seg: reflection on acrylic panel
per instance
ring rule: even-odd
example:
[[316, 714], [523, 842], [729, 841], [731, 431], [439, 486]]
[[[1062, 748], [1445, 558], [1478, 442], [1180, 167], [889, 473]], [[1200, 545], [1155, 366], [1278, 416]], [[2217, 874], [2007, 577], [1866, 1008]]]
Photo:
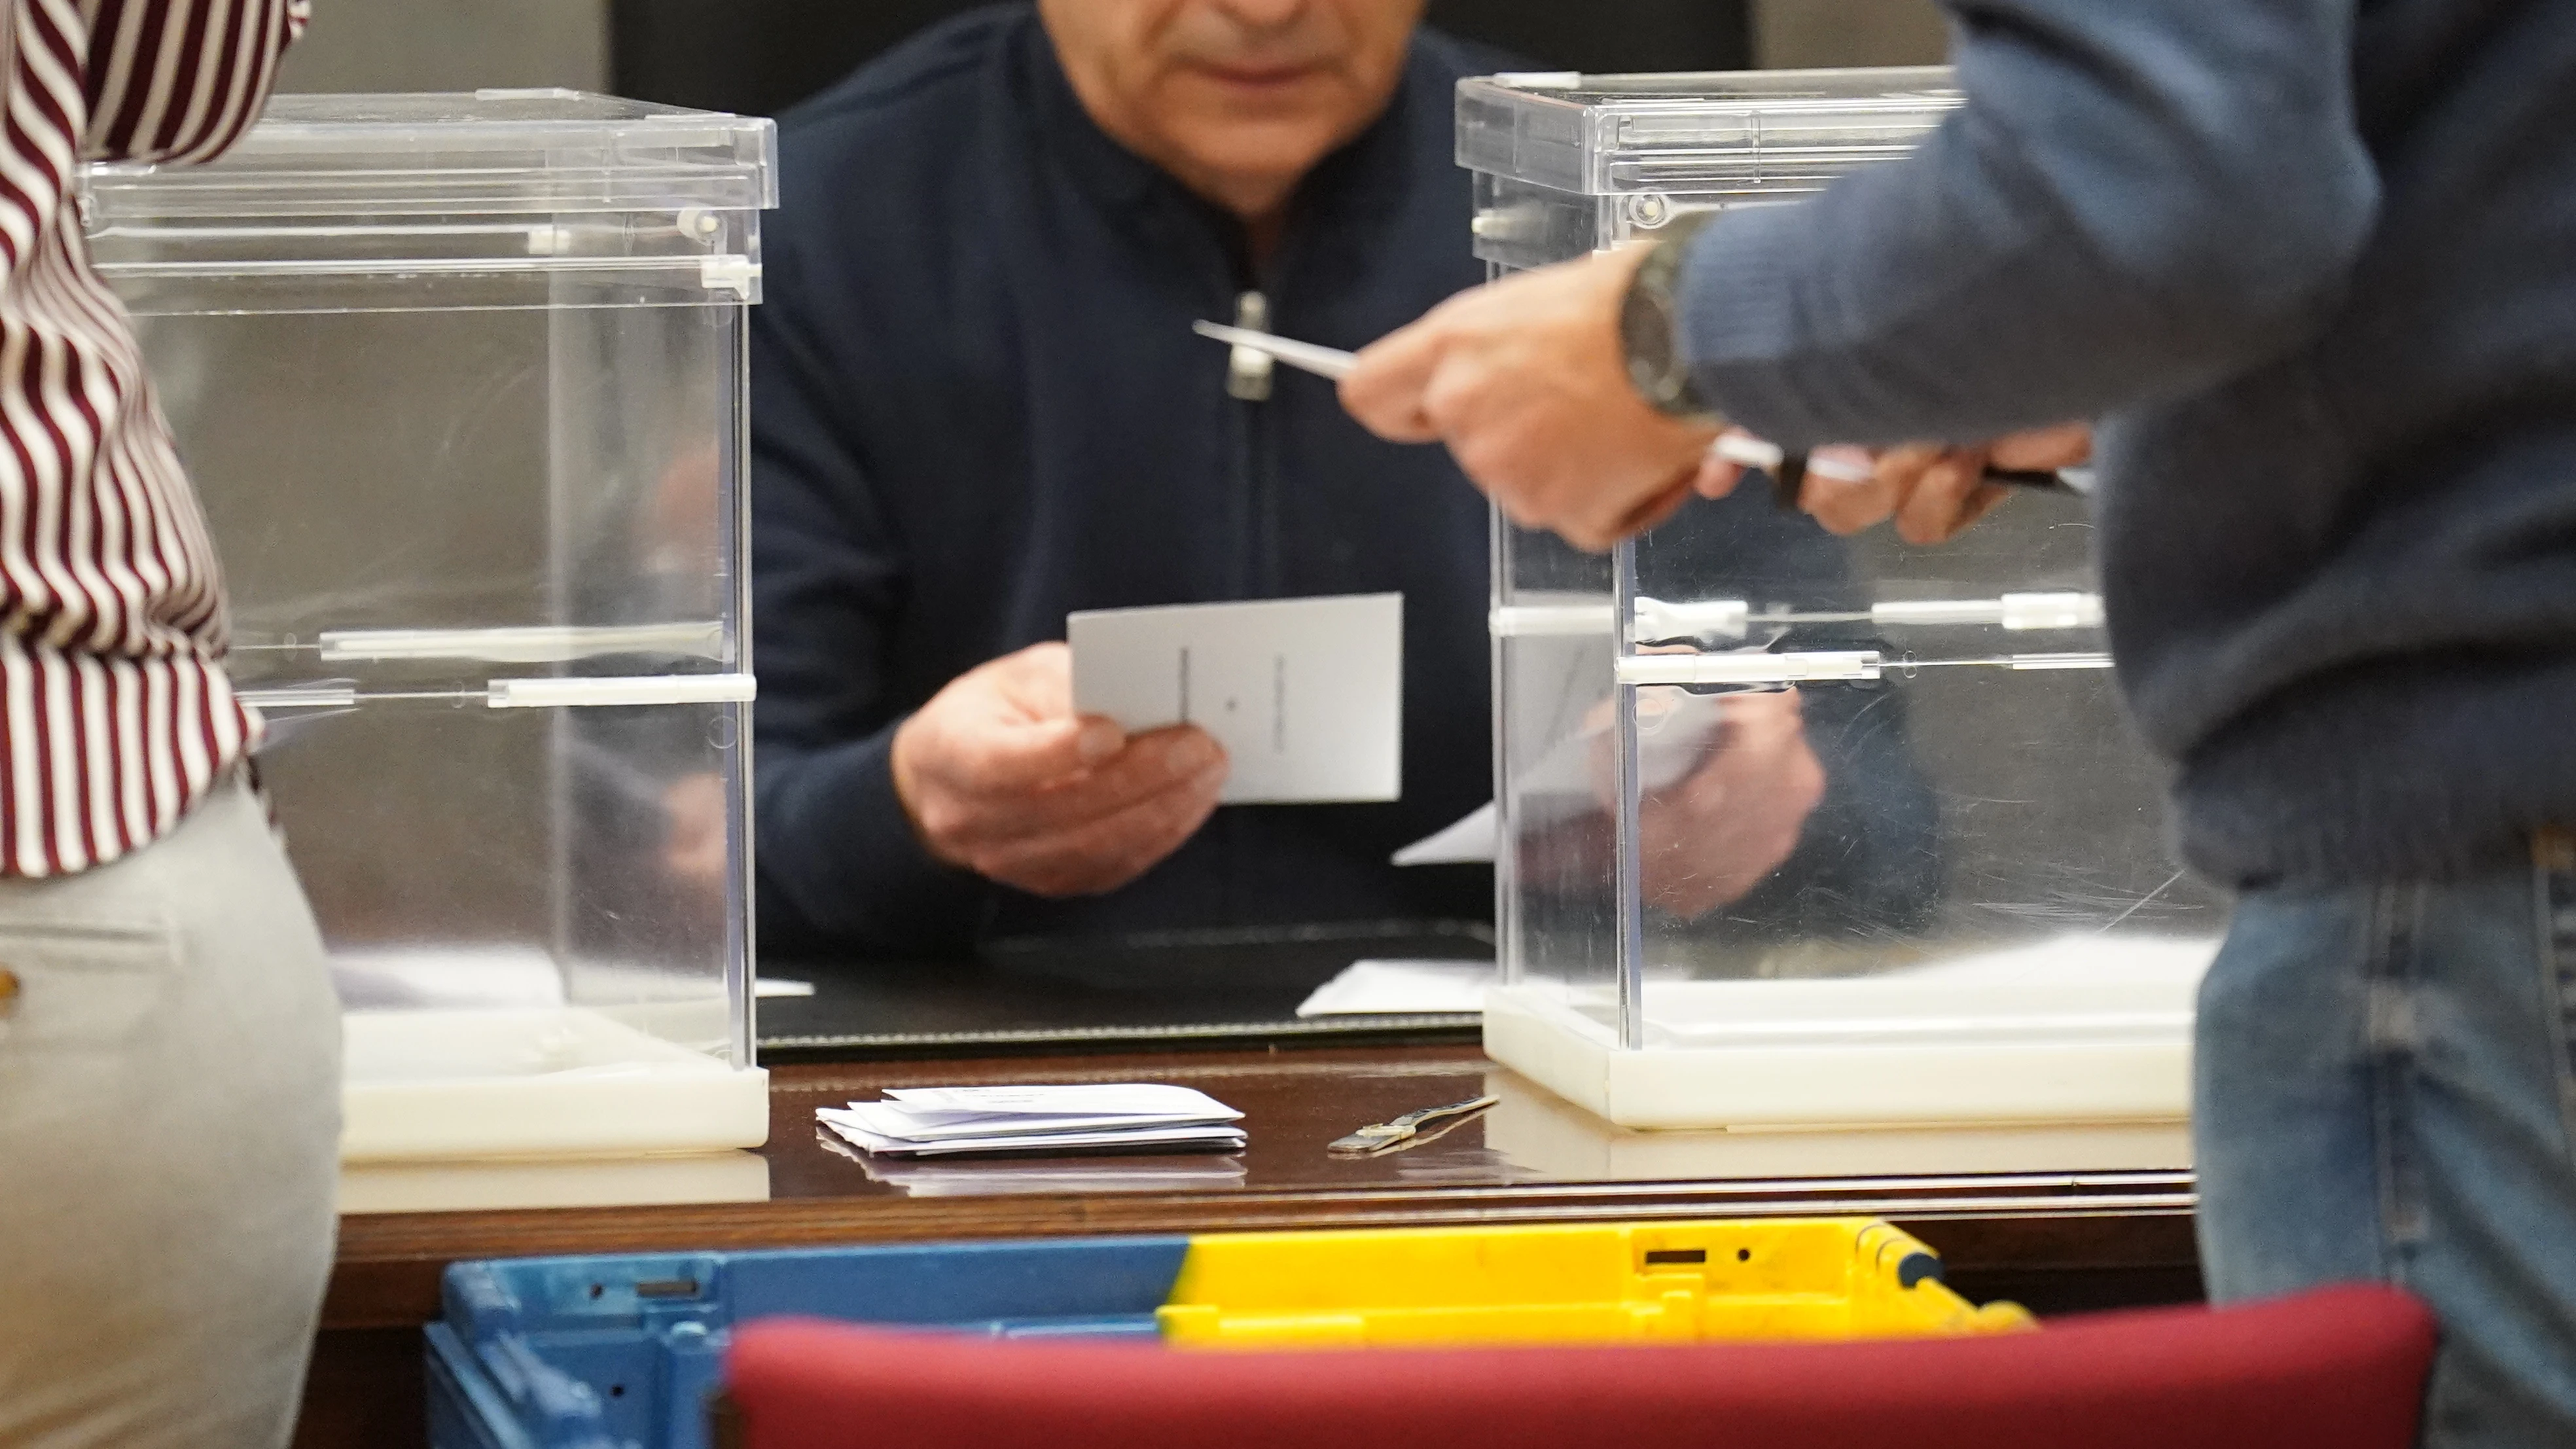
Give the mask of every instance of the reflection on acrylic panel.
[[[228, 574], [237, 684], [270, 722], [259, 764], [352, 1009], [438, 1012], [561, 1013], [562, 1031], [436, 1036], [459, 1075], [485, 1047], [527, 1073], [590, 1060], [621, 1030], [747, 1065], [746, 854], [741, 836], [745, 707], [737, 464], [745, 387], [741, 336], [757, 287], [757, 214], [769, 199], [769, 122], [676, 113], [568, 92], [490, 92], [466, 96], [281, 96], [233, 154], [206, 168], [102, 167], [85, 178], [84, 211], [101, 271], [127, 304]], [[352, 1066], [353, 1089], [403, 1072], [432, 1036], [417, 1033]]]
[[[2161, 774], [2122, 723], [2090, 561], [2086, 503], [2070, 492], [2019, 495], [1956, 543], [1910, 549], [1881, 530], [1844, 540], [1774, 500], [1758, 474], [1727, 499], [1696, 501], [1643, 537], [1599, 558], [1497, 523], [1494, 625], [1505, 846], [1497, 866], [1505, 987], [1487, 1010], [1487, 1044], [1497, 1057], [1630, 1126], [1703, 1126], [2180, 1115], [2192, 993], [2221, 929], [2220, 902], [2173, 867], [2160, 825]], [[1655, 235], [1686, 215], [1800, 201], [1852, 170], [1901, 157], [1958, 102], [1943, 70], [1492, 78], [1460, 87], [1460, 157], [1477, 175], [1473, 246], [1500, 273]]]

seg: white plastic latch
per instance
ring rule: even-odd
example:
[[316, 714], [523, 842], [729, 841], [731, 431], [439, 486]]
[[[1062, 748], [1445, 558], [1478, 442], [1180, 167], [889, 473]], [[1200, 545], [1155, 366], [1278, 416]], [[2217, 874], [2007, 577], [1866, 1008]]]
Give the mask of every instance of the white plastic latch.
[[2105, 670], [2113, 667], [2113, 657], [2106, 652], [2069, 652], [2013, 655], [2007, 659], [2010, 668], [2017, 671], [2075, 670]]
[[700, 258], [701, 285], [711, 291], [728, 291], [745, 300], [750, 298], [762, 275], [762, 266], [745, 256], [737, 254], [717, 254]]
[[462, 659], [501, 663], [555, 662], [613, 654], [679, 654], [715, 659], [724, 647], [724, 628], [720, 620], [692, 620], [640, 625], [578, 626], [509, 626], [473, 629], [323, 631], [319, 637], [319, 656], [326, 661], [412, 659]]
[[237, 696], [240, 701], [264, 712], [306, 709], [340, 710], [354, 708], [359, 700], [354, 685], [324, 684], [241, 690]]
[[492, 708], [594, 707], [749, 702], [756, 697], [756, 678], [748, 674], [721, 674], [597, 678], [557, 677], [491, 680], [487, 687], [487, 705]]
[[2099, 628], [2104, 619], [2100, 596], [2087, 592], [2008, 593], [1999, 598], [1884, 601], [1871, 606], [1872, 622], [1883, 627], [1961, 625], [1999, 625], [2008, 630]]
[[1994, 625], [2004, 622], [2005, 610], [2002, 601], [1997, 599], [1934, 599], [1879, 602], [1870, 610], [1872, 623], [1884, 627], [1951, 625]]
[[1714, 599], [1672, 603], [1641, 595], [1634, 599], [1634, 637], [1645, 642], [1691, 638], [1706, 640], [1740, 640], [1746, 635], [1749, 603], [1740, 599]]
[[1881, 677], [1881, 654], [1876, 651], [1837, 651], [1804, 653], [1749, 651], [1705, 654], [1662, 654], [1623, 656], [1616, 660], [1614, 677], [1622, 685], [1753, 685], [1846, 680], [1872, 680]]
[[1605, 635], [1611, 632], [1614, 617], [1613, 604], [1605, 598], [1597, 602], [1496, 606], [1489, 612], [1489, 631], [1495, 638]]
[[2101, 627], [2104, 621], [2103, 603], [2099, 595], [2085, 592], [2053, 592], [2049, 593], [2007, 593], [2002, 598], [2002, 625], [2009, 630], [2074, 629]]

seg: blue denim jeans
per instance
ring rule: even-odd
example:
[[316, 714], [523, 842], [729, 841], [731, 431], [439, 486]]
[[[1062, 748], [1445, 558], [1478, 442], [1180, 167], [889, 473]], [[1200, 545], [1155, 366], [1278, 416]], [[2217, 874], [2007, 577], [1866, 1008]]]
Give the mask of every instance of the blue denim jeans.
[[2576, 1446], [2576, 1038], [2576, 838], [2551, 834], [2535, 840], [2533, 864], [2462, 880], [2247, 892], [2201, 993], [2195, 1091], [2201, 1249], [2211, 1295], [2221, 1301], [2283, 1293], [2333, 1281], [2386, 1280], [2416, 1293], [2438, 1313], [2443, 1332], [2423, 1422], [2427, 1449]]

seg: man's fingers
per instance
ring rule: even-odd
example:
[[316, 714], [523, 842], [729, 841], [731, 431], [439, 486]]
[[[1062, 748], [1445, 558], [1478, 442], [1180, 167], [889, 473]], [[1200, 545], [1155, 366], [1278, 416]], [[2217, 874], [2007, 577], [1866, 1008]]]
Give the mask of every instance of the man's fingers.
[[1115, 811], [1062, 830], [1001, 843], [977, 855], [977, 868], [987, 876], [1042, 895], [1063, 896], [1100, 893], [1126, 884], [1169, 855], [1201, 827], [1216, 806], [1224, 776], [1221, 769], [1177, 780]]
[[2075, 422], [2010, 434], [1995, 441], [1992, 447], [1992, 460], [1996, 467], [2018, 470], [2051, 470], [2079, 466], [2089, 461], [2091, 456], [2091, 428], [2089, 423]]
[[1938, 449], [1911, 445], [1888, 450], [1873, 459], [1860, 449], [1818, 449], [1829, 466], [1819, 469], [1813, 456], [1801, 488], [1800, 505], [1823, 526], [1837, 535], [1855, 535], [1891, 517], [1925, 467], [1938, 456]]
[[1955, 537], [2011, 498], [2015, 490], [2006, 486], [1988, 483], [1982, 485], [1970, 496], [1951, 530], [1951, 536]]
[[1072, 716], [1071, 657], [1069, 646], [1060, 640], [1035, 644], [982, 666], [1000, 701], [1010, 710], [1029, 720], [1050, 720]]
[[1974, 501], [1981, 490], [1989, 486], [1981, 481], [1988, 456], [1981, 448], [1948, 450], [1928, 465], [1898, 506], [1895, 522], [1900, 536], [1917, 546], [1942, 542], [1962, 530], [1986, 505]]
[[1716, 500], [1728, 497], [1741, 482], [1746, 470], [1743, 466], [1718, 457], [1712, 453], [1704, 458], [1692, 482], [1693, 491], [1703, 498]]
[[1660, 525], [1697, 495], [1695, 486], [1701, 470], [1695, 466], [1691, 471], [1678, 477], [1661, 493], [1643, 500], [1624, 516], [1613, 521], [1610, 532], [1613, 539], [1642, 534]]
[[1437, 310], [1433, 313], [1386, 336], [1358, 352], [1354, 367], [1339, 383], [1339, 397], [1346, 410], [1368, 430], [1390, 441], [1413, 443], [1436, 442], [1441, 436], [1423, 402], [1441, 362], [1446, 344], [1444, 324]]
[[938, 741], [919, 763], [921, 775], [950, 790], [977, 797], [1013, 796], [1042, 791], [1079, 777], [1101, 761], [1117, 757], [1125, 740], [1116, 723], [1099, 717], [1070, 717], [1017, 723], [986, 722]]
[[1228, 767], [1223, 749], [1202, 730], [1181, 725], [1136, 736], [1112, 758], [1039, 790], [965, 796], [963, 813], [951, 833], [963, 846], [982, 847], [1063, 834], [1115, 815], [1176, 786], [1210, 776], [1221, 784]]
[[1803, 731], [1803, 702], [1796, 689], [1730, 695], [1726, 698], [1724, 714], [1725, 732], [1721, 753], [1756, 759], [1776, 751], [1785, 743], [1795, 740]]

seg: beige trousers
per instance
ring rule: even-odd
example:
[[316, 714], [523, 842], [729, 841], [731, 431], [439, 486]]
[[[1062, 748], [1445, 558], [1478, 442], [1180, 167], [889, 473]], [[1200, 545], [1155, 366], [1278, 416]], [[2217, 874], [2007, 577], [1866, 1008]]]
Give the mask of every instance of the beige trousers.
[[331, 1253], [339, 1097], [339, 1025], [320, 943], [308, 907], [254, 795], [236, 779], [212, 794], [167, 838], [112, 865], [54, 881], [0, 880], [0, 1101], [0, 1447], [258, 1449], [284, 1444], [291, 1429]]

